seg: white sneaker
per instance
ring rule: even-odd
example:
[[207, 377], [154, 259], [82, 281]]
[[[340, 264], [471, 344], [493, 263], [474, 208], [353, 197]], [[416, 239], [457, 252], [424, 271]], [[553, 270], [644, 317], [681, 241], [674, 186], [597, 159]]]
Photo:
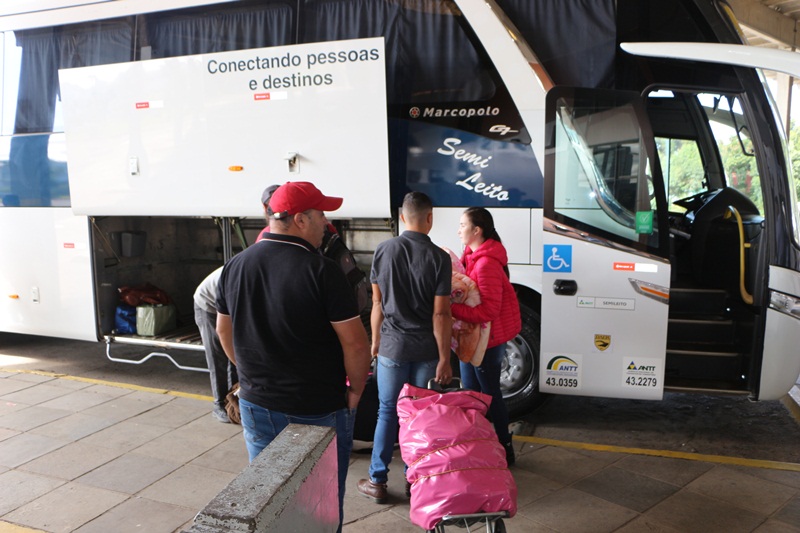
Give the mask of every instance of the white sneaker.
[[222, 423], [231, 423], [231, 422], [225, 409], [221, 406], [215, 405], [212, 412], [212, 417], [216, 420]]

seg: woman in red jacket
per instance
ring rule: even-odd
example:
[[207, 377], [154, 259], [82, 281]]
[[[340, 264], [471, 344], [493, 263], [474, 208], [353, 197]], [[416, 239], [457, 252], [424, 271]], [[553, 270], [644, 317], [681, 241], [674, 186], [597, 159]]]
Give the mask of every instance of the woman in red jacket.
[[509, 418], [500, 387], [501, 366], [505, 353], [505, 343], [515, 337], [521, 330], [521, 321], [518, 300], [509, 279], [507, 253], [495, 228], [492, 216], [485, 208], [473, 207], [466, 210], [461, 216], [458, 234], [465, 248], [461, 260], [465, 267], [466, 274], [477, 284], [482, 302], [473, 308], [463, 304], [452, 304], [452, 315], [456, 319], [472, 323], [491, 322], [488, 346], [481, 364], [476, 367], [469, 363], [460, 362], [461, 378], [464, 386], [491, 395], [492, 400], [489, 413], [500, 442], [505, 447], [508, 466], [514, 465], [515, 459], [511, 436], [508, 429]]

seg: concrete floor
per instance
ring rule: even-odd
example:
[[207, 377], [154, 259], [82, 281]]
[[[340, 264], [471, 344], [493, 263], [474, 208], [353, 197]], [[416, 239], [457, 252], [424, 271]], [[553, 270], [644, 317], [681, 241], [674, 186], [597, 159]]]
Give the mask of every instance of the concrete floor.
[[[173, 374], [159, 363], [137, 367], [115, 364], [109, 368], [97, 356], [99, 345], [59, 340], [38, 340], [0, 334], [0, 531], [97, 532], [128, 532], [171, 533], [187, 527], [196, 513], [244, 467], [247, 461], [240, 427], [216, 422], [210, 416], [207, 375]], [[516, 438], [518, 464], [511, 469], [519, 489], [517, 516], [505, 521], [509, 532], [751, 532], [800, 532], [800, 464], [620, 447], [546, 439], [536, 436]], [[345, 533], [421, 531], [408, 520], [409, 503], [403, 494], [402, 469], [397, 451], [390, 475], [390, 502], [379, 506], [356, 493], [357, 479], [366, 476], [369, 462], [368, 443], [356, 443], [348, 478]], [[157, 382], [175, 386], [142, 388], [144, 384]], [[100, 380], [120, 373], [125, 382]], [[69, 360], [78, 354], [87, 359], [81, 364]], [[86, 377], [67, 372], [83, 368]], [[55, 373], [32, 368], [55, 368]], [[35, 362], [35, 353], [46, 354]]]

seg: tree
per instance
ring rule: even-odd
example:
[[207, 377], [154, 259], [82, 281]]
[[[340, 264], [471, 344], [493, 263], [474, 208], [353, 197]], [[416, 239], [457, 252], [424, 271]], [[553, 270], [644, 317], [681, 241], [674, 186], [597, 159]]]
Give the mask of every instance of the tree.
[[795, 120], [791, 120], [789, 139], [789, 149], [791, 161], [791, 166], [793, 174], [796, 194], [798, 199], [800, 199], [800, 127]]
[[[720, 143], [719, 148], [726, 175], [730, 181], [728, 185], [738, 189], [752, 200], [763, 213], [763, 201], [759, 175], [755, 157], [748, 154], [753, 154], [753, 148], [751, 139], [743, 137], [741, 143], [735, 134], [727, 140]], [[738, 183], [732, 183], [733, 171], [738, 177]]]

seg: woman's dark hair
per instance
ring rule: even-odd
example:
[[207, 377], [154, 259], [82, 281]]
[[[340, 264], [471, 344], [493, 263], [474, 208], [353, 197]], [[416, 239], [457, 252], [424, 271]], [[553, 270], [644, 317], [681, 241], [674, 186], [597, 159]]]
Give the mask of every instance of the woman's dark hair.
[[495, 228], [493, 218], [489, 211], [482, 207], [470, 207], [464, 211], [473, 225], [482, 229], [483, 237], [486, 239], [492, 239], [502, 243], [501, 239]]
[[[493, 217], [489, 211], [482, 207], [470, 207], [464, 211], [470, 221], [473, 225], [482, 229], [482, 234], [485, 239], [492, 239], [500, 243], [502, 243], [501, 239], [494, 225]], [[510, 278], [510, 272], [507, 265], [503, 265], [503, 270], [507, 277]]]

